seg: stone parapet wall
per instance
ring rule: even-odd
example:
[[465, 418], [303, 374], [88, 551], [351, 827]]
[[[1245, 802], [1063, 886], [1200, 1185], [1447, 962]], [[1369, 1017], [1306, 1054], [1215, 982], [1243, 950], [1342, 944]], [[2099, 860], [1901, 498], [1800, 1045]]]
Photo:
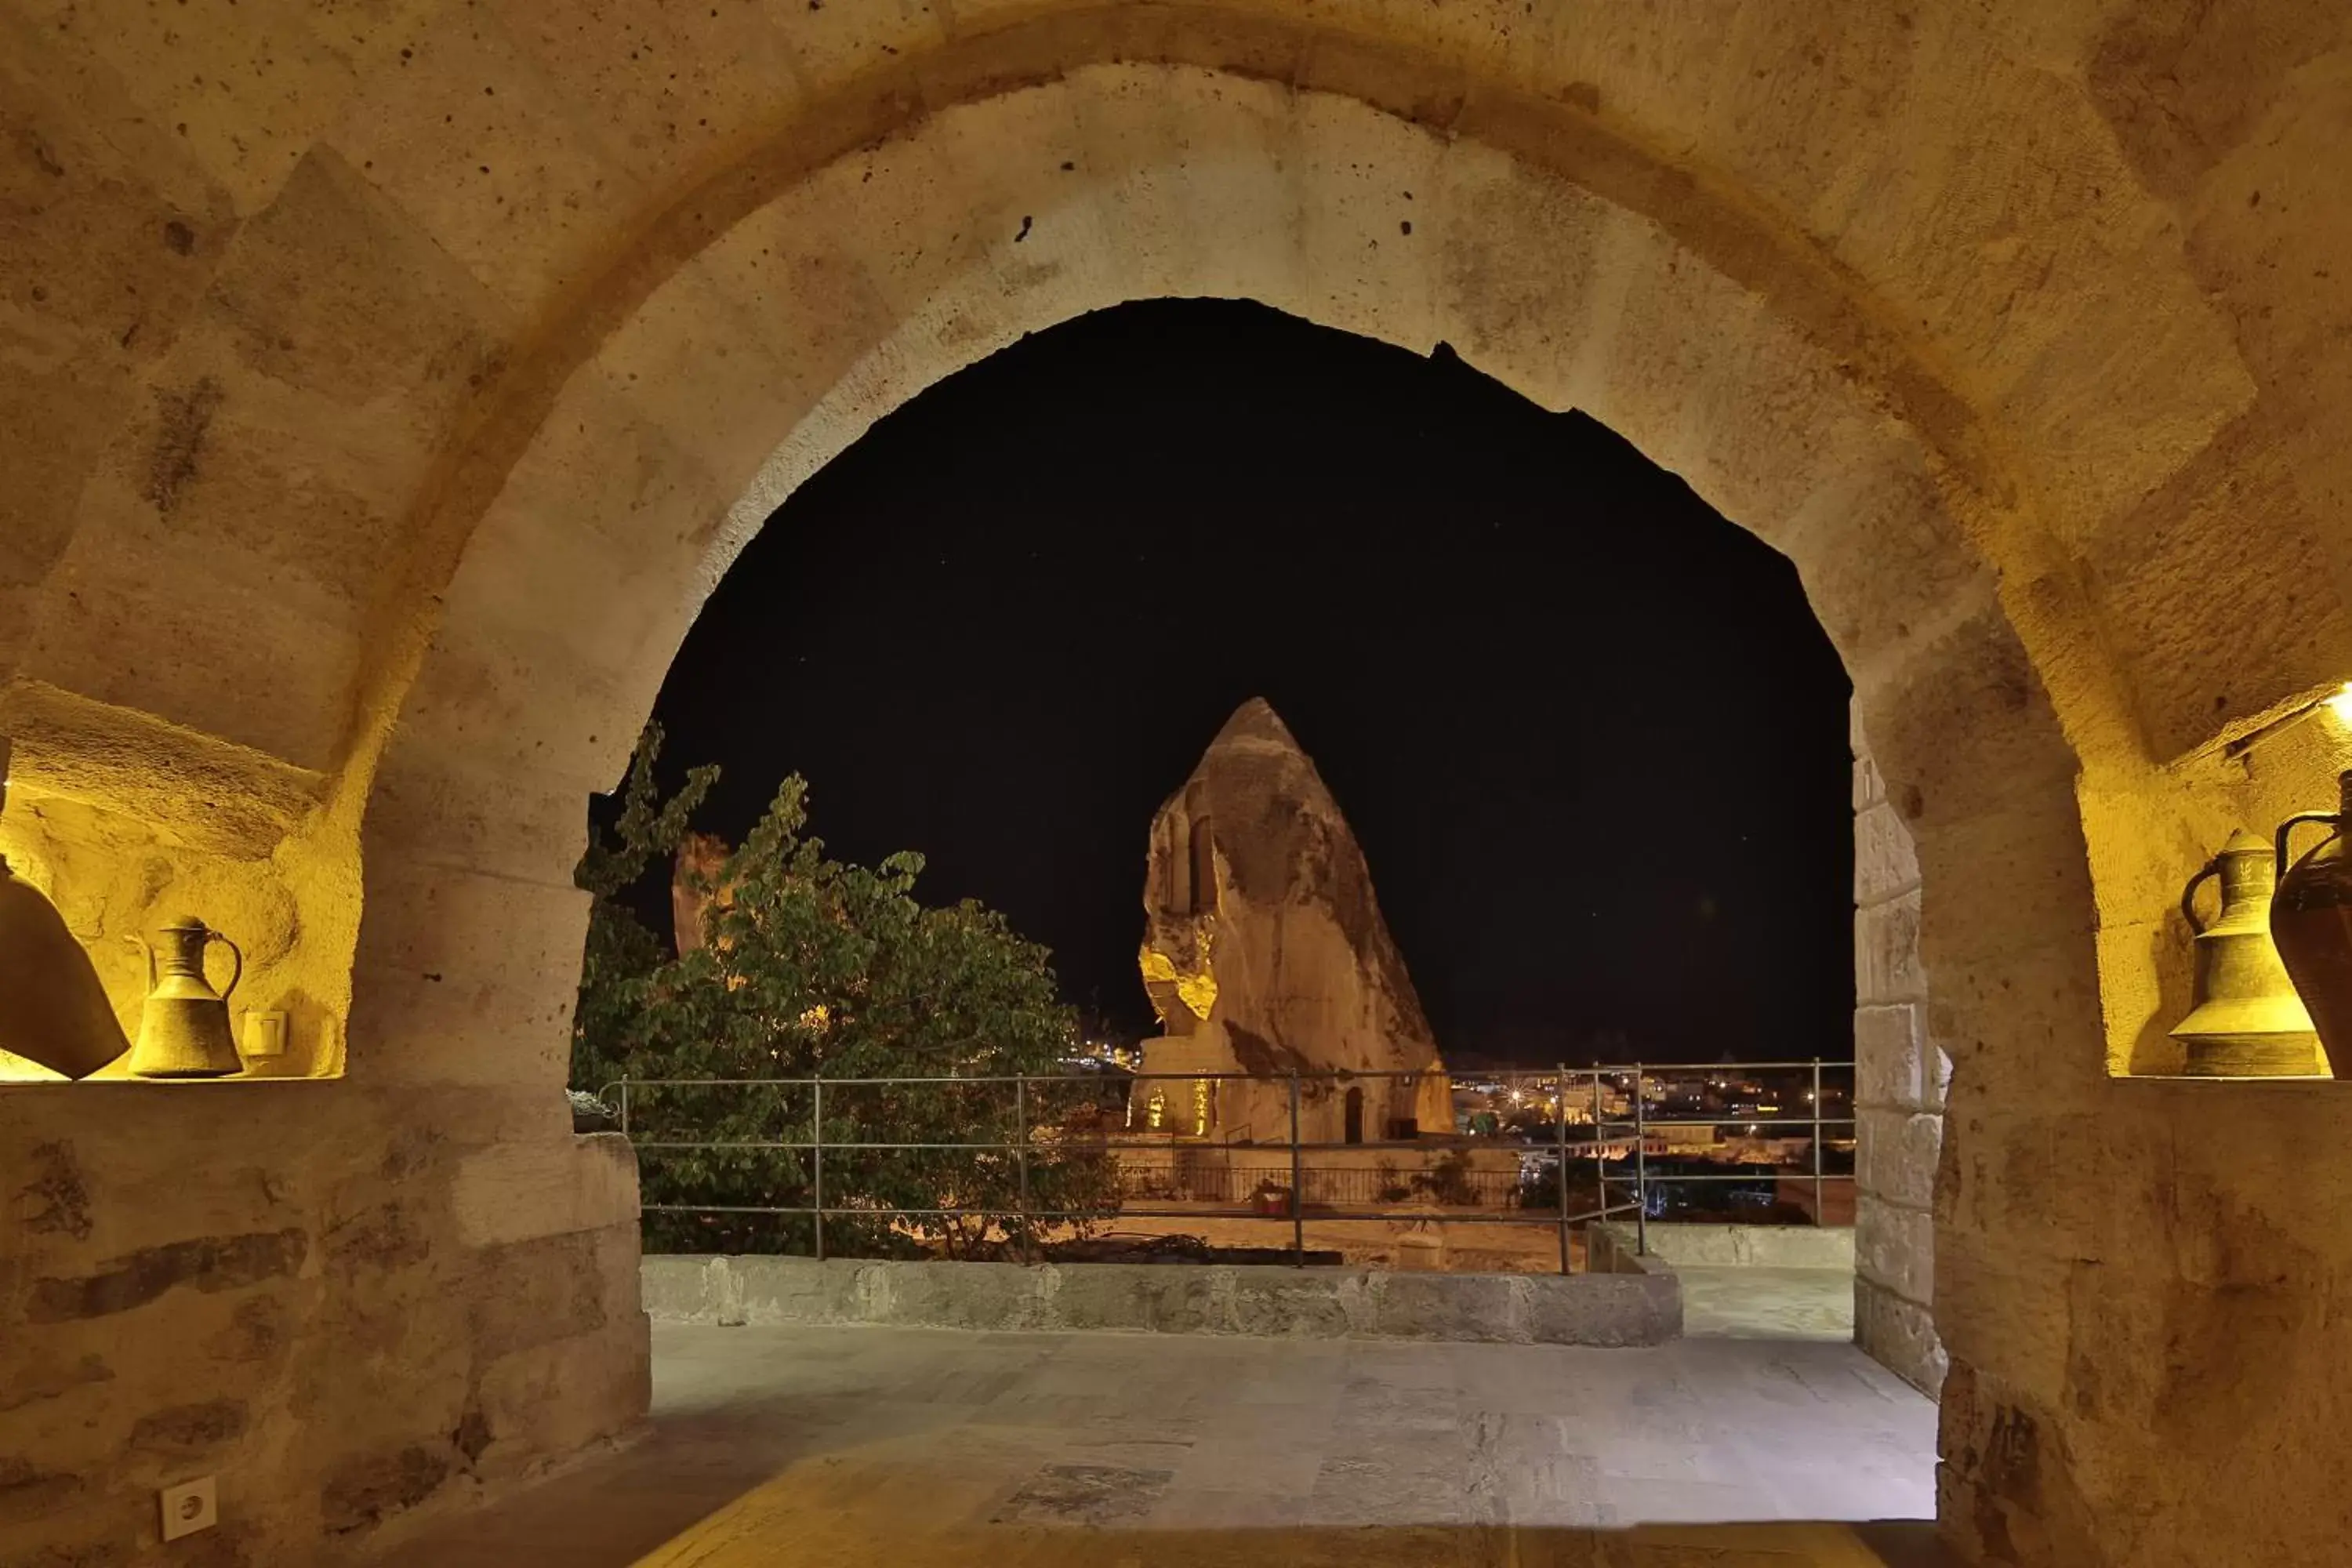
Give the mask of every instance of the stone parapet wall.
[[1854, 813], [1856, 1213], [1853, 1231], [1856, 1341], [1866, 1352], [1933, 1397], [1940, 1393], [1947, 1362], [1934, 1325], [1934, 1194], [1949, 1064], [1927, 1028], [1927, 978], [1920, 956], [1921, 879], [1909, 829], [1865, 747], [1857, 710], [1853, 728]]
[[[1653, 1222], [1644, 1227], [1642, 1238], [1648, 1255], [1673, 1266], [1852, 1268], [1856, 1265], [1856, 1234], [1850, 1226], [1715, 1225]], [[1630, 1249], [1636, 1244], [1635, 1227], [1621, 1221], [1605, 1226], [1621, 1247]]]
[[656, 1321], [722, 1324], [857, 1324], [992, 1331], [1115, 1331], [1314, 1338], [1363, 1338], [1611, 1346], [1655, 1344], [1679, 1336], [1683, 1321], [1679, 1285], [1662, 1269], [1567, 1276], [1402, 1274], [1354, 1268], [1211, 1265], [1041, 1265], [757, 1257], [647, 1257], [643, 1265], [645, 1309]]

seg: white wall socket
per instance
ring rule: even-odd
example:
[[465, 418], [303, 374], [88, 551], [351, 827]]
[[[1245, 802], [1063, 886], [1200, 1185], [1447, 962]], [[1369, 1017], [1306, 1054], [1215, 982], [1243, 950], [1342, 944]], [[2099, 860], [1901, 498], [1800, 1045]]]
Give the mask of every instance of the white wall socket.
[[218, 1518], [215, 1477], [207, 1476], [163, 1489], [160, 1494], [163, 1541], [169, 1542], [217, 1526]]
[[245, 1014], [245, 1035], [243, 1055], [248, 1058], [281, 1057], [287, 1049], [288, 1016], [286, 1011], [252, 1011]]

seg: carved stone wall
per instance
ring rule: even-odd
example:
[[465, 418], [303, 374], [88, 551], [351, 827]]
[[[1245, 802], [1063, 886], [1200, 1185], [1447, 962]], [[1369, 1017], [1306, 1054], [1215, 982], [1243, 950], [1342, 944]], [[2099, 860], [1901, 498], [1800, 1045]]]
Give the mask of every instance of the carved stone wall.
[[1858, 714], [1853, 727], [1856, 976], [1854, 1107], [1856, 1119], [1855, 1338], [1864, 1351], [1933, 1397], [1940, 1394], [1947, 1363], [1934, 1323], [1934, 1195], [1949, 1063], [1928, 1035], [1927, 979], [1918, 948], [1922, 888], [1910, 833], [1866, 749]]
[[[2326, 804], [2352, 736], [2315, 722], [2237, 761], [2226, 745], [2352, 675], [2351, 214], [2333, 184], [2352, 106], [2352, 14], [2337, 0], [2018, 0], [1913, 7], [1754, 0], [1717, 7], [1265, 0], [915, 0], [815, 6], [53, 5], [0, 0], [0, 731], [15, 742], [0, 837], [126, 984], [121, 937], [182, 894], [265, 935], [252, 1000], [295, 1015], [297, 1072], [348, 1072], [341, 1084], [0, 1089], [0, 1299], [12, 1398], [28, 1366], [66, 1370], [0, 1415], [0, 1558], [152, 1553], [156, 1444], [200, 1438], [247, 1559], [285, 1563], [364, 1537], [626, 1422], [641, 1366], [622, 1282], [572, 1351], [520, 1344], [501, 1304], [578, 1279], [580, 1239], [621, 1225], [536, 1199], [494, 1233], [467, 1232], [469, 1160], [573, 1168], [561, 1091], [580, 942], [582, 797], [614, 783], [683, 630], [741, 542], [798, 483], [892, 406], [1022, 334], [1129, 298], [1235, 295], [1423, 353], [1437, 341], [1535, 401], [1589, 411], [1790, 558], [1842, 658], [1928, 897], [1871, 903], [1864, 994], [1949, 1055], [1931, 1294], [1945, 1350], [1944, 1531], [1979, 1561], [2095, 1568], [2329, 1562], [2342, 1552], [2340, 1438], [2351, 1422], [2352, 1099], [2337, 1083], [2195, 1085], [2143, 1077], [2186, 994], [2179, 888], [2230, 831]], [[210, 1352], [217, 1311], [282, 1298], [285, 1355], [317, 1374], [234, 1415]], [[85, 1210], [57, 1205], [49, 1148], [72, 1149]], [[333, 1252], [394, 1201], [419, 1228]], [[1916, 964], [1891, 939], [1916, 913]]]
[[92, 1564], [158, 1560], [125, 1548], [152, 1536], [157, 1487], [217, 1474], [223, 1522], [202, 1562], [256, 1565], [301, 1560], [288, 1545], [362, 1540], [427, 1501], [451, 1506], [635, 1420], [648, 1397], [649, 1328], [638, 1304], [635, 1160], [618, 1134], [575, 1139], [541, 1096], [476, 1089], [368, 1089], [348, 1082], [289, 1084], [38, 1086], [0, 1094], [0, 1191], [11, 1204], [0, 1272], [0, 1563]]

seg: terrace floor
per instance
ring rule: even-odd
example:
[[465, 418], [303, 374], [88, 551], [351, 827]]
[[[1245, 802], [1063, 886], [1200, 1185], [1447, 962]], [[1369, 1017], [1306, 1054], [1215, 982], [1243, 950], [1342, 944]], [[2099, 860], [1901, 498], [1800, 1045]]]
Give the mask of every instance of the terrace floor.
[[1852, 1341], [1853, 1330], [1854, 1274], [1852, 1268], [1781, 1268], [1752, 1265], [1713, 1267], [1676, 1264], [1674, 1268], [1682, 1287], [1686, 1336], [1795, 1340], [1843, 1343]]
[[867, 1328], [719, 1328], [656, 1325], [654, 1415], [646, 1436], [490, 1508], [437, 1523], [389, 1557], [403, 1568], [494, 1568], [541, 1561], [589, 1568], [749, 1568], [752, 1563], [988, 1565], [992, 1568], [1275, 1564], [1744, 1568], [1940, 1563], [1926, 1525], [1851, 1522], [1918, 1521], [1933, 1513], [1934, 1406], [1847, 1344], [1702, 1338], [1634, 1350], [1096, 1333], [999, 1334]]

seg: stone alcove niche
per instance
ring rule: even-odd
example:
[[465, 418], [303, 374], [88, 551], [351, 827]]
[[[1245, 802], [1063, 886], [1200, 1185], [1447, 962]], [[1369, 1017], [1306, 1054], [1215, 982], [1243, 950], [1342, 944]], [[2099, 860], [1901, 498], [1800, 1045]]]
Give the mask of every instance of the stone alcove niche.
[[[150, 974], [145, 943], [164, 922], [193, 912], [236, 942], [242, 959], [236, 964], [215, 950], [206, 970], [215, 987], [230, 985], [230, 1023], [243, 1068], [230, 1078], [171, 1080], [176, 1089], [231, 1081], [331, 1079], [341, 1074], [349, 990], [347, 947], [357, 922], [356, 879], [339, 871], [354, 836], [331, 830], [317, 795], [321, 783], [237, 748], [209, 743], [139, 716], [110, 712], [66, 692], [18, 687], [0, 696], [0, 723], [16, 731], [0, 739], [0, 850], [14, 875], [46, 896], [90, 961], [125, 1041], [136, 1041]], [[0, 1087], [59, 1083], [60, 1075], [38, 1063], [0, 1052]], [[271, 1012], [283, 1018], [280, 1050], [248, 1055], [247, 1015]], [[133, 1079], [128, 1052], [75, 1082], [91, 1089]], [[81, 730], [94, 723], [146, 745], [89, 747]]]
[[[2294, 815], [2336, 809], [2336, 776], [2352, 764], [2352, 728], [2334, 700], [2345, 689], [2331, 685], [2310, 689], [2220, 731], [2190, 752], [2150, 772], [2150, 785], [2181, 804], [2169, 825], [2159, 819], [2135, 833], [2131, 804], [2084, 801], [2086, 818], [2104, 809], [2117, 814], [2106, 837], [2117, 862], [2101, 881], [2100, 965], [2110, 1072], [2118, 1077], [2182, 1077], [2189, 1073], [2184, 1047], [2168, 1033], [2190, 1010], [2194, 998], [2192, 932], [2179, 906], [2182, 889], [2233, 831], [2246, 830], [2267, 844], [2278, 824]], [[2293, 853], [2301, 855], [2320, 840], [2315, 831], [2297, 838]], [[2307, 1078], [2328, 1079], [2326, 1059], [2318, 1056]], [[2254, 1080], [2244, 1078], [2204, 1078], [2201, 1082], [2244, 1085]]]

